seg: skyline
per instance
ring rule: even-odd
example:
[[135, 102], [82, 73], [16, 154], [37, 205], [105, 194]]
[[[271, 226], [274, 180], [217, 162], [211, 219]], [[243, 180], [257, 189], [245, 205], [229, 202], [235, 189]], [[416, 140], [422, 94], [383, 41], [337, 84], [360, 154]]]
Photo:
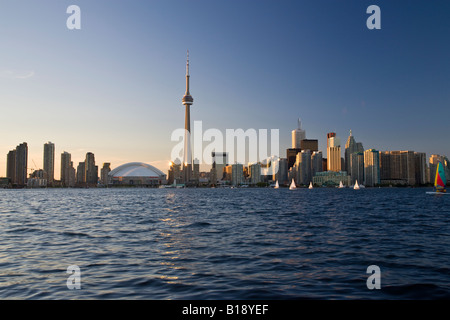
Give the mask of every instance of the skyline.
[[[373, 31], [365, 27], [366, 9], [373, 1], [337, 4], [330, 1], [282, 2], [261, 1], [259, 7], [235, 2], [239, 8], [221, 3], [175, 1], [170, 4], [164, 3], [139, 4], [78, 1], [82, 14], [82, 30], [70, 31], [65, 28], [67, 1], [42, 3], [6, 1], [0, 13], [3, 58], [0, 64], [0, 97], [2, 109], [0, 176], [6, 174], [6, 154], [23, 141], [29, 145], [29, 162], [43, 169], [43, 145], [48, 141], [55, 143], [55, 179], [60, 177], [59, 155], [65, 151], [71, 153], [74, 165], [83, 160], [87, 152], [95, 153], [97, 163], [110, 162], [113, 168], [133, 160], [148, 163], [166, 172], [172, 146], [170, 133], [184, 124], [184, 114], [180, 100], [185, 88], [185, 49], [191, 52], [191, 89], [196, 98], [196, 104], [191, 113], [191, 121], [202, 120], [206, 128], [227, 129], [280, 128], [280, 154], [290, 146], [291, 131], [296, 128], [296, 119], [300, 116], [307, 139], [319, 139], [319, 150], [326, 152], [326, 132], [336, 132], [339, 137], [346, 137], [350, 129], [365, 147], [380, 150], [411, 150], [433, 154], [450, 155], [445, 128], [448, 123], [450, 95], [448, 91], [450, 64], [445, 58], [450, 52], [450, 45], [442, 40], [450, 26], [444, 14], [450, 5], [444, 2], [432, 5], [422, 1], [412, 1], [407, 7], [384, 1], [374, 1], [381, 7], [382, 29]], [[184, 13], [194, 17], [188, 26], [182, 23]], [[406, 21], [420, 21], [417, 25]]]

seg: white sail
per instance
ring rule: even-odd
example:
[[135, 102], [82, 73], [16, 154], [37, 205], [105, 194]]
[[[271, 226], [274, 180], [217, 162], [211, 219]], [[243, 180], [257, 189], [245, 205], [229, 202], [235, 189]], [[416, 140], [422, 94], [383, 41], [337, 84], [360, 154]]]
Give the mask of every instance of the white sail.
[[277, 189], [279, 188], [279, 185], [278, 180], [277, 180], [274, 188]]
[[313, 185], [312, 182], [310, 182], [309, 187], [309, 189], [313, 189]]
[[296, 185], [294, 181], [294, 180], [293, 178], [290, 186], [289, 189], [292, 190], [296, 189]]
[[356, 180], [354, 187], [355, 190], [359, 190], [360, 188], [358, 184], [358, 181]]
[[340, 181], [339, 188], [344, 188], [344, 186], [342, 182], [343, 181]]

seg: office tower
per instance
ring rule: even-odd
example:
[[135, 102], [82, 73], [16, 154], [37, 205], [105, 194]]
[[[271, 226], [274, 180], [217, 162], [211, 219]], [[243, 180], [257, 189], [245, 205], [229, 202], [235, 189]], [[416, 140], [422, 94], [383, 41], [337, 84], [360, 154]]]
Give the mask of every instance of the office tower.
[[49, 142], [44, 144], [43, 164], [43, 168], [46, 174], [47, 182], [48, 185], [52, 186], [54, 181], [55, 159], [55, 146], [53, 143]]
[[367, 186], [375, 186], [380, 184], [380, 156], [378, 151], [374, 149], [369, 149], [364, 152], [364, 184]]
[[300, 184], [306, 185], [310, 183], [312, 180], [312, 176], [311, 171], [312, 167], [311, 162], [311, 154], [310, 150], [302, 150], [302, 152], [297, 155], [297, 160], [296, 164], [297, 170], [297, 182]]
[[298, 128], [292, 131], [292, 149], [301, 149], [301, 141], [305, 139], [306, 139], [306, 135], [305, 130], [302, 130], [301, 127], [301, 120], [299, 117], [298, 122]]
[[189, 69], [189, 51], [187, 52], [186, 75], [186, 90], [185, 94], [182, 99], [182, 103], [185, 107], [185, 130], [184, 147], [183, 170], [183, 178], [186, 183], [191, 180], [192, 170], [192, 160], [191, 141], [190, 116], [190, 107], [193, 103], [194, 99], [190, 94], [189, 87], [190, 83], [189, 82], [190, 78]]
[[[280, 185], [281, 184], [287, 184], [289, 180], [288, 177], [288, 160], [285, 158], [279, 158], [277, 159], [272, 161], [272, 170], [274, 170], [272, 174], [272, 180], [274, 181], [278, 181]], [[277, 166], [279, 168], [276, 170]]]
[[297, 154], [301, 152], [301, 149], [299, 148], [288, 148], [286, 151], [286, 156], [288, 163], [288, 169], [292, 168], [296, 161], [297, 155]]
[[301, 142], [301, 150], [310, 150], [311, 152], [318, 151], [318, 140], [316, 139], [303, 139]]
[[85, 167], [86, 169], [85, 162], [79, 162], [79, 164], [77, 167], [77, 178], [76, 180], [78, 185], [84, 185], [86, 182], [86, 172]]
[[193, 181], [197, 183], [199, 182], [200, 174], [199, 168], [200, 162], [196, 157], [193, 162]]
[[182, 177], [181, 162], [179, 158], [177, 158], [172, 162], [170, 164], [168, 175], [168, 184], [177, 184], [181, 182], [182, 182]]
[[244, 183], [243, 166], [242, 164], [234, 164], [232, 165], [231, 166], [231, 183], [233, 186], [237, 186], [242, 184]]
[[317, 172], [322, 172], [323, 170], [323, 159], [322, 152], [320, 151], [316, 151], [312, 153], [311, 158], [311, 176], [313, 177], [315, 176]]
[[356, 142], [353, 136], [352, 137], [352, 132], [350, 129], [350, 133], [345, 146], [345, 165], [344, 170], [348, 172], [351, 176], [350, 169], [350, 158], [353, 153], [357, 152], [357, 147]]
[[250, 184], [255, 185], [258, 183], [262, 182], [261, 171], [261, 166], [259, 163], [255, 163], [253, 164], [249, 164], [249, 170], [250, 180]]
[[61, 174], [60, 178], [62, 186], [65, 187], [69, 187], [70, 183], [70, 170], [72, 162], [71, 159], [71, 154], [67, 152], [64, 151], [61, 155]]
[[416, 184], [423, 185], [427, 183], [426, 178], [426, 154], [421, 152], [414, 152], [414, 156], [415, 160], [414, 159], [415, 165], [415, 180]]
[[15, 180], [16, 181], [12, 182], [18, 186], [26, 186], [27, 182], [28, 158], [28, 147], [26, 142], [23, 143], [16, 147], [15, 158]]
[[338, 172], [342, 170], [341, 155], [340, 140], [336, 135], [335, 133], [328, 133], [327, 136], [327, 170], [329, 171], [333, 171]]
[[97, 185], [98, 181], [98, 166], [95, 165], [95, 157], [93, 153], [89, 152], [86, 154], [85, 165], [85, 174], [86, 184], [91, 185]]
[[228, 153], [224, 152], [212, 152], [212, 159], [211, 180], [211, 184], [215, 184], [219, 181], [223, 180], [224, 174], [224, 169], [228, 164]]
[[108, 186], [109, 184], [109, 180], [108, 176], [111, 171], [110, 164], [111, 163], [103, 163], [103, 166], [101, 170], [101, 182], [104, 186]]
[[359, 184], [364, 182], [364, 153], [362, 152], [355, 152], [350, 155], [349, 171], [350, 179], [352, 186], [357, 180]]
[[15, 149], [10, 151], [9, 152], [7, 156], [7, 172], [6, 177], [10, 179], [11, 184], [15, 183], [16, 178], [16, 169], [15, 165], [16, 157], [16, 151]]

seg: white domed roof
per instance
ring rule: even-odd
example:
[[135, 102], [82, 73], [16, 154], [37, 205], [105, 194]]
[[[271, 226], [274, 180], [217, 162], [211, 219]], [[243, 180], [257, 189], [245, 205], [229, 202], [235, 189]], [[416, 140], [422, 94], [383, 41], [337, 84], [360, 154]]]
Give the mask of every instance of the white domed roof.
[[144, 163], [136, 162], [131, 162], [133, 163], [128, 163], [120, 166], [116, 168], [109, 173], [109, 176], [114, 177], [156, 177], [154, 178], [165, 176], [165, 174], [160, 170], [150, 165]]

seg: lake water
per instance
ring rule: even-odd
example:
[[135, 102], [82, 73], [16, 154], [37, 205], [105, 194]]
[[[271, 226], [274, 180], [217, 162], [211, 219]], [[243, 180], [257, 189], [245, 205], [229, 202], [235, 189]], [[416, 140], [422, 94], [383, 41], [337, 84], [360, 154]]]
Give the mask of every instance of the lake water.
[[[450, 195], [439, 196], [425, 195], [426, 189], [417, 188], [345, 189], [258, 189], [243, 188], [239, 189], [76, 189], [0, 190], [0, 299], [307, 299], [450, 299]], [[67, 267], [78, 265], [81, 272], [81, 290], [69, 290], [66, 285]], [[375, 264], [381, 269], [381, 290], [368, 290], [366, 268]]]

